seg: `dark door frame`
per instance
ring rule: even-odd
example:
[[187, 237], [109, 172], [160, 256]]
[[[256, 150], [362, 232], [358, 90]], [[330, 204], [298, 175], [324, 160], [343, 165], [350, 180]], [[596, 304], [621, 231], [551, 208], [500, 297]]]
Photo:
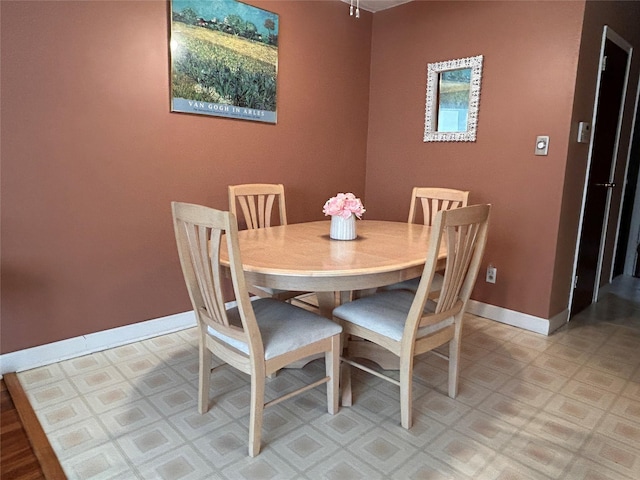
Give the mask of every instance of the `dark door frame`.
[[[616, 130], [616, 137], [614, 151], [614, 160], [612, 164], [609, 181], [613, 182], [619, 152], [621, 130], [629, 82], [629, 76], [633, 49], [630, 44], [608, 26], [606, 24], [603, 29], [596, 86], [596, 92], [592, 120], [591, 137], [589, 147], [587, 165], [585, 176], [579, 226], [574, 255], [573, 278], [574, 286], [578, 268], [578, 260], [580, 244], [582, 235], [587, 193], [589, 185], [589, 174], [591, 170], [593, 158], [593, 136], [595, 132], [598, 112], [598, 103], [600, 95], [600, 88], [604, 62], [605, 43], [608, 39], [627, 52], [628, 56], [623, 89], [620, 113]], [[592, 302], [597, 301], [601, 281], [603, 260], [610, 214], [612, 193], [610, 189], [607, 195], [602, 235], [600, 242], [596, 275]], [[568, 306], [570, 317], [573, 301], [574, 291], [571, 289]]]

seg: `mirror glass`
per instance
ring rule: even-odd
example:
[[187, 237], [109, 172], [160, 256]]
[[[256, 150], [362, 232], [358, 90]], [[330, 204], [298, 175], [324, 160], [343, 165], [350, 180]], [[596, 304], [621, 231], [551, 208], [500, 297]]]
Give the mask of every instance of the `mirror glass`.
[[438, 109], [436, 130], [440, 132], [462, 132], [467, 130], [471, 68], [446, 71], [441, 73], [439, 77], [438, 96]]
[[482, 56], [468, 58], [428, 64], [427, 90], [425, 124], [424, 141], [475, 141], [477, 124], [481, 80]]

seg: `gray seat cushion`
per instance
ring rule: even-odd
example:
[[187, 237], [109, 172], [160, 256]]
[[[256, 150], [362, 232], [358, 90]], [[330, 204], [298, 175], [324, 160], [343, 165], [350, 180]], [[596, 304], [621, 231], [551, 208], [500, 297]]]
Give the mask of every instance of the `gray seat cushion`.
[[[270, 359], [305, 346], [328, 337], [341, 333], [342, 327], [331, 320], [290, 304], [272, 299], [266, 298], [253, 301], [252, 304], [263, 342], [266, 360]], [[248, 355], [249, 351], [248, 344], [220, 333], [209, 326], [208, 333]], [[236, 326], [241, 326], [241, 322], [238, 309], [235, 307], [227, 311], [229, 321]]]
[[[402, 289], [411, 291], [415, 293], [417, 290], [421, 277], [411, 279], [407, 280], [390, 285], [382, 287], [381, 286], [381, 290], [393, 290]], [[437, 291], [441, 290], [444, 279], [443, 275], [435, 272], [432, 282], [431, 287], [431, 291]]]
[[[335, 316], [385, 336], [396, 341], [401, 341], [407, 316], [414, 298], [414, 293], [407, 290], [387, 290], [338, 306], [333, 312]], [[418, 329], [417, 339], [440, 329], [453, 324], [453, 317], [449, 317], [439, 323], [423, 327]], [[424, 313], [431, 313], [433, 309], [433, 303], [428, 301]]]

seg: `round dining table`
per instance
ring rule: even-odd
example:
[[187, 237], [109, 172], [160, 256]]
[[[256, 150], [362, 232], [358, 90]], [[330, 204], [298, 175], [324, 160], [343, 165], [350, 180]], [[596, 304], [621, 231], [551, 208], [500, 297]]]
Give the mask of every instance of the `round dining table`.
[[[318, 221], [238, 231], [241, 257], [247, 283], [277, 289], [316, 292], [321, 313], [330, 318], [335, 302], [335, 292], [348, 292], [369, 289], [391, 284], [420, 276], [424, 267], [431, 231], [429, 226], [404, 222], [369, 220], [357, 220], [357, 237], [353, 240], [336, 240], [329, 238], [330, 221]], [[221, 264], [229, 264], [224, 249], [221, 253]], [[444, 261], [447, 250], [443, 245], [439, 256]]]

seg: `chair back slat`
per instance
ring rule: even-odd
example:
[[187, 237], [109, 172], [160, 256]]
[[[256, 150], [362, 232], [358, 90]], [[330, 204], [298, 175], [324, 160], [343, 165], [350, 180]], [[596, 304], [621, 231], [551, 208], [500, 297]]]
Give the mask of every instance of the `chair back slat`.
[[449, 210], [467, 206], [468, 200], [469, 192], [460, 190], [434, 187], [414, 187], [412, 193], [410, 208], [409, 212], [408, 223], [416, 223], [417, 214], [419, 209], [417, 208], [418, 202], [421, 207], [423, 222], [426, 225], [434, 225], [436, 214], [441, 210]]
[[[265, 212], [262, 222], [266, 228], [271, 226], [271, 216], [270, 212], [272, 211], [274, 202], [276, 195], [271, 194], [266, 197], [266, 205], [265, 202], [265, 195], [261, 196], [260, 212]], [[266, 215], [266, 212], [269, 212], [269, 215]]]
[[282, 184], [246, 184], [244, 185], [233, 185], [229, 186], [229, 205], [231, 213], [237, 216], [237, 202], [240, 206], [244, 220], [248, 229], [266, 228], [271, 226], [274, 206], [277, 200], [279, 219], [279, 224], [284, 226], [287, 222], [286, 215], [286, 209], [284, 197], [284, 188]]
[[449, 310], [457, 300], [470, 264], [477, 236], [480, 228], [480, 224], [474, 224], [470, 225], [450, 226], [445, 227], [447, 242], [447, 257], [443, 285], [441, 290], [436, 312]]
[[[204, 300], [204, 307], [206, 312], [210, 312], [210, 316], [212, 320], [229, 327], [224, 306], [224, 298], [221, 289], [221, 279], [220, 270], [217, 260], [219, 258], [221, 231], [200, 226], [198, 226], [199, 233], [198, 258], [192, 261], [200, 266], [201, 275], [199, 275], [198, 282], [199, 287]], [[193, 252], [197, 246], [191, 246]]]
[[259, 228], [259, 223], [257, 217], [257, 209], [254, 200], [254, 196], [241, 196], [237, 198], [241, 207], [244, 218], [248, 229]]

